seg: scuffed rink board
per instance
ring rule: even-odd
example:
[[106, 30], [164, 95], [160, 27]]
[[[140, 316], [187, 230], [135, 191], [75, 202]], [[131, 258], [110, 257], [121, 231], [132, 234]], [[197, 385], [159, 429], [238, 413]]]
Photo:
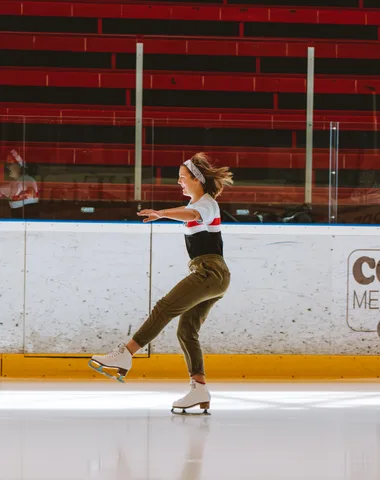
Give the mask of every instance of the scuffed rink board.
[[1, 221], [0, 224], [0, 336], [0, 352], [18, 353], [23, 351], [24, 325], [24, 280], [25, 248], [25, 223], [22, 221]]
[[[32, 222], [27, 224], [27, 247], [25, 347], [25, 353], [108, 353], [118, 344], [124, 341], [139, 328], [149, 313], [150, 261], [150, 228], [140, 224], [86, 223], [52, 223]], [[148, 354], [148, 346], [140, 354]]]

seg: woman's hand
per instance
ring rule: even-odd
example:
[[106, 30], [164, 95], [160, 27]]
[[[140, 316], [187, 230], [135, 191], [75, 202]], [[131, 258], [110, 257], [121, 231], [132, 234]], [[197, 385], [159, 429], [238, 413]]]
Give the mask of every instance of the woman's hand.
[[161, 212], [159, 211], [148, 209], [146, 209], [136, 213], [139, 216], [145, 216], [149, 218], [144, 218], [143, 222], [146, 223], [146, 222], [155, 221], [162, 217]]

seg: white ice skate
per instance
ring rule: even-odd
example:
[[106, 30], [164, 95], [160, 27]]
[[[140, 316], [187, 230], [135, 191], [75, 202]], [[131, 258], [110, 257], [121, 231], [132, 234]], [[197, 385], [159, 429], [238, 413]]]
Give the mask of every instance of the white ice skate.
[[[173, 403], [171, 412], [175, 414], [195, 414], [186, 412], [186, 409], [194, 407], [199, 405], [200, 408], [205, 410], [201, 414], [209, 415], [208, 411], [207, 411], [210, 407], [210, 401], [211, 397], [209, 392], [207, 386], [197, 382], [191, 377], [190, 386], [190, 392], [186, 395]], [[182, 410], [181, 412], [177, 412], [176, 409]]]
[[124, 383], [124, 379], [132, 366], [132, 356], [131, 354], [124, 344], [120, 344], [114, 351], [106, 355], [94, 355], [90, 360], [88, 364], [94, 370], [108, 377]]

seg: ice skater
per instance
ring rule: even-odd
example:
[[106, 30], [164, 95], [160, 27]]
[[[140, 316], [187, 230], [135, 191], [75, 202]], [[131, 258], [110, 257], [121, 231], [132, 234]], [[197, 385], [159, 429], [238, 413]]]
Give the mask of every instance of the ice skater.
[[10, 209], [12, 218], [39, 218], [39, 196], [37, 183], [34, 178], [27, 174], [27, 167], [26, 163], [19, 153], [14, 148], [7, 154], [6, 161], [6, 165], [9, 171], [10, 182], [6, 184], [0, 184], [0, 198], [6, 198], [9, 202]]
[[164, 218], [184, 222], [185, 244], [190, 258], [189, 267], [190, 274], [179, 282], [167, 295], [157, 302], [150, 315], [141, 327], [127, 344], [120, 344], [112, 353], [105, 355], [94, 355], [88, 364], [97, 371], [122, 382], [132, 366], [132, 358], [135, 353], [153, 340], [173, 318], [180, 316], [177, 334], [178, 340], [183, 351], [190, 377], [190, 392], [182, 398], [174, 402], [172, 412], [176, 413], [176, 409], [185, 409], [198, 406], [206, 412], [210, 405], [210, 394], [206, 384], [203, 355], [199, 341], [199, 331], [214, 304], [223, 297], [230, 284], [230, 273], [223, 257], [223, 242], [221, 232], [221, 219], [219, 205], [215, 199], [222, 193], [224, 187], [233, 185], [232, 174], [227, 167], [216, 167], [210, 164], [206, 154], [198, 153], [180, 166], [178, 184], [182, 187], [183, 195], [190, 197], [190, 201], [186, 206], [162, 210], [143, 210], [137, 214], [146, 217], [143, 221], [149, 222]]

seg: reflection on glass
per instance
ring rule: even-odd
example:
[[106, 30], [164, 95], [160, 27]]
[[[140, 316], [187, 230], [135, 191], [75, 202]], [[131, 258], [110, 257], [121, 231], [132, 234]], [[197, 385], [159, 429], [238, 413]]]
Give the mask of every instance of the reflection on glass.
[[5, 164], [8, 172], [9, 181], [5, 181], [0, 184], [0, 192], [1, 198], [5, 198], [9, 201], [10, 215], [13, 218], [38, 218], [39, 214], [39, 196], [37, 183], [35, 179], [28, 174], [28, 169], [25, 161], [17, 150], [13, 149], [7, 153]]

